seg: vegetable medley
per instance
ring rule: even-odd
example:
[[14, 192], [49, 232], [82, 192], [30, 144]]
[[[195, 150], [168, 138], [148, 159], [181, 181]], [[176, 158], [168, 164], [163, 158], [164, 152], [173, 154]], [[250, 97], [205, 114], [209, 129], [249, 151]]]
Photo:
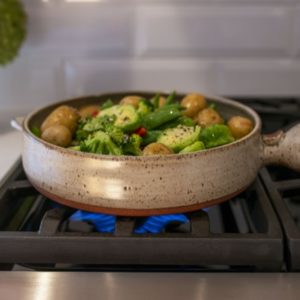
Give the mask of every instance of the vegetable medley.
[[32, 132], [49, 143], [79, 151], [110, 155], [131, 155], [135, 156], [164, 155], [176, 153], [189, 153], [230, 143], [248, 134], [253, 128], [253, 123], [250, 119], [240, 116], [235, 116], [226, 122], [214, 104], [208, 104], [204, 96], [196, 93], [192, 93], [185, 96], [180, 103], [175, 101], [176, 95], [174, 91], [167, 97], [157, 95], [150, 99], [146, 99], [134, 95], [125, 97], [116, 105], [110, 99], [100, 106], [90, 105], [82, 107], [78, 110], [66, 105], [59, 106], [46, 118], [39, 129], [33, 127]]

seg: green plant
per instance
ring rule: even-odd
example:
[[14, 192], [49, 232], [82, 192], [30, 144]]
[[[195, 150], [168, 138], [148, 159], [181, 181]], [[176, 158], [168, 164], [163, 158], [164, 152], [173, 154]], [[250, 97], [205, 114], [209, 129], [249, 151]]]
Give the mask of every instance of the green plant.
[[13, 61], [13, 60], [18, 54], [21, 45], [26, 35], [26, 24], [27, 18], [22, 5], [18, 0], [0, 0], [0, 65], [5, 65]]

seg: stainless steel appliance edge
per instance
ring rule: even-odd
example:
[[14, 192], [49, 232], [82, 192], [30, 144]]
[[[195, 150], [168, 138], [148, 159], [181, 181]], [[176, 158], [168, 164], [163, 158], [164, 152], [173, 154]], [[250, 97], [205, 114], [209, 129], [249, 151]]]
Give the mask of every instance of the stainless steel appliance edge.
[[0, 272], [0, 289], [1, 299], [18, 299], [27, 300], [42, 299], [47, 300], [74, 299], [107, 299], [112, 300], [121, 299], [125, 300], [170, 299], [174, 300], [181, 299], [208, 299], [212, 300], [217, 299], [229, 300], [234, 299], [244, 300], [252, 299], [293, 300], [299, 299], [300, 289], [300, 274], [292, 273], [287, 274], [281, 273], [143, 273], [75, 272]]

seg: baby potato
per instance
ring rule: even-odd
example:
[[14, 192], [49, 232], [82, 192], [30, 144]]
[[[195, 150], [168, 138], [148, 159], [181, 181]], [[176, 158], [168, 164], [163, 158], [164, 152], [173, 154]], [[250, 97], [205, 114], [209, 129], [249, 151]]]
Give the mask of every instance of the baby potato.
[[139, 104], [139, 103], [142, 98], [141, 96], [131, 95], [132, 96], [127, 96], [121, 99], [120, 104], [130, 104], [134, 106], [136, 108], [138, 108]]
[[79, 115], [83, 118], [89, 117], [93, 115], [96, 111], [98, 113], [100, 111], [100, 107], [97, 105], [86, 105], [88, 106], [84, 106], [79, 109]]
[[184, 97], [181, 102], [181, 105], [187, 109], [183, 112], [185, 116], [193, 118], [194, 117], [198, 114], [200, 110], [204, 109], [206, 106], [206, 100], [204, 96], [196, 93], [191, 93]]
[[74, 108], [66, 105], [62, 105], [57, 108], [48, 115], [48, 116], [44, 121], [41, 126], [41, 130], [42, 132], [46, 130], [49, 127], [53, 125], [62, 125], [68, 128], [72, 134], [76, 131], [77, 122], [80, 117], [78, 111]]
[[234, 138], [239, 139], [245, 136], [249, 133], [251, 132], [254, 127], [253, 122], [249, 119], [245, 117], [239, 116], [233, 116], [228, 122], [228, 126]]
[[66, 126], [60, 125], [53, 125], [51, 126], [46, 128], [43, 132], [41, 138], [46, 141], [52, 144], [64, 147], [69, 146], [72, 140], [72, 135], [70, 131]]
[[144, 148], [143, 152], [143, 156], [160, 155], [164, 155], [173, 154], [174, 152], [168, 147], [163, 144], [159, 143], [151, 143]]
[[202, 110], [201, 110], [198, 115], [198, 124], [203, 127], [204, 127], [215, 124], [222, 124], [225, 122], [217, 111], [211, 108], [207, 108]]

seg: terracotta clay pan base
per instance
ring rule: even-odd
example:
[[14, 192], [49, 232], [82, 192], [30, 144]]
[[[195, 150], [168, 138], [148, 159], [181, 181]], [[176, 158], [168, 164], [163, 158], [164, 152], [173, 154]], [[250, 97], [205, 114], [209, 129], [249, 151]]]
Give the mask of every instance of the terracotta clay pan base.
[[185, 206], [155, 209], [134, 209], [112, 208], [103, 207], [92, 205], [86, 204], [62, 198], [43, 189], [33, 184], [32, 184], [36, 190], [48, 198], [54, 201], [67, 206], [77, 209], [91, 212], [108, 214], [112, 215], [121, 216], [142, 217], [149, 216], [166, 214], [183, 213], [191, 212], [219, 204], [234, 197], [244, 191], [248, 187], [245, 187], [233, 193], [220, 198], [208, 201], [202, 203]]

